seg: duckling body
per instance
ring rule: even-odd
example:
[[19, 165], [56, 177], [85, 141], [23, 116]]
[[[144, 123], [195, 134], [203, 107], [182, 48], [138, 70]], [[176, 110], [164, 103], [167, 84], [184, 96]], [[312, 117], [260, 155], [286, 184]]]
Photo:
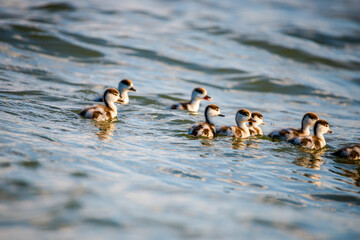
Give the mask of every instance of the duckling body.
[[342, 148], [331, 154], [338, 157], [345, 158], [349, 160], [360, 160], [360, 144], [355, 144], [357, 145]]
[[[127, 104], [129, 103], [129, 99], [128, 92], [131, 91], [137, 92], [137, 91], [133, 86], [133, 84], [131, 80], [127, 79], [124, 79], [120, 81], [118, 86], [118, 90], [120, 94], [119, 96], [119, 100], [117, 102], [121, 104]], [[103, 102], [103, 97], [99, 97], [94, 100], [98, 102]]]
[[314, 113], [309, 112], [305, 114], [302, 120], [300, 129], [288, 128], [284, 129], [276, 130], [272, 132], [267, 136], [271, 137], [273, 140], [276, 139], [282, 141], [288, 141], [292, 139], [297, 137], [308, 136], [310, 135], [310, 128], [314, 126], [315, 122], [319, 119], [317, 115]]
[[211, 97], [207, 95], [207, 91], [203, 88], [195, 88], [192, 93], [191, 100], [187, 102], [182, 102], [171, 105], [169, 108], [170, 109], [185, 110], [193, 112], [197, 112], [198, 111], [200, 106], [200, 102], [205, 99], [206, 100], [211, 101], [212, 99]]
[[197, 137], [203, 137], [212, 138], [215, 136], [216, 130], [215, 124], [213, 123], [212, 118], [216, 116], [225, 117], [222, 113], [221, 115], [220, 109], [217, 105], [211, 104], [206, 107], [205, 112], [205, 122], [199, 123], [190, 128], [188, 134]]
[[304, 136], [296, 137], [290, 140], [290, 142], [296, 145], [299, 145], [305, 148], [312, 149], [320, 149], [326, 146], [326, 142], [324, 137], [323, 134], [326, 133], [332, 133], [332, 131], [330, 130], [328, 122], [324, 120], [317, 120], [314, 126], [314, 135], [312, 136]]
[[219, 135], [231, 136], [237, 138], [245, 138], [250, 136], [250, 132], [248, 127], [247, 124], [248, 122], [252, 122], [256, 121], [251, 118], [251, 112], [246, 109], [241, 109], [236, 113], [235, 118], [235, 120], [237, 124], [237, 126], [223, 126], [219, 128], [218, 128], [216, 133]]
[[103, 96], [103, 100], [105, 105], [97, 105], [83, 109], [80, 113], [81, 116], [92, 119], [96, 121], [107, 121], [112, 119], [116, 117], [117, 115], [117, 108], [115, 104], [118, 101], [120, 93], [116, 89], [112, 88], [108, 88], [104, 93]]
[[258, 112], [254, 112], [251, 114], [251, 118], [256, 121], [254, 122], [249, 122], [248, 129], [249, 127], [250, 136], [254, 136], [261, 135], [261, 136], [263, 135], [263, 131], [262, 130], [259, 126], [260, 124], [265, 125], [265, 123], [263, 121], [263, 115]]

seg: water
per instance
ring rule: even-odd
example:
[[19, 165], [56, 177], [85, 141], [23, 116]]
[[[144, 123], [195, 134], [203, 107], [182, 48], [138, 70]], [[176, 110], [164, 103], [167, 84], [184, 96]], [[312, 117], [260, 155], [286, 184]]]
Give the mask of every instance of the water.
[[[270, 239], [355, 239], [360, 237], [359, 223], [360, 203], [360, 165], [332, 158], [329, 153], [346, 143], [359, 143], [360, 89], [360, 4], [357, 0], [338, 1], [227, 0], [221, 1], [106, 1], [90, 0], [66, 2], [57, 1], [13, 0], [0, 3], [0, 232], [1, 239], [94, 239], [173, 239]], [[227, 117], [216, 120], [220, 124], [234, 124], [234, 114], [240, 107], [261, 112], [267, 125], [263, 127], [265, 133], [280, 127], [298, 127], [303, 114], [311, 110], [329, 122], [334, 133], [326, 135], [327, 148], [317, 152], [307, 151], [285, 143], [272, 142], [265, 137], [238, 141], [225, 137], [208, 140], [187, 138], [187, 129], [203, 119], [204, 102], [198, 115], [165, 109], [172, 103], [189, 98], [192, 89], [199, 86], [205, 87]], [[119, 106], [118, 120], [111, 123], [96, 123], [76, 115], [107, 87], [115, 87], [122, 78], [130, 78], [140, 93], [132, 93], [129, 105]]]

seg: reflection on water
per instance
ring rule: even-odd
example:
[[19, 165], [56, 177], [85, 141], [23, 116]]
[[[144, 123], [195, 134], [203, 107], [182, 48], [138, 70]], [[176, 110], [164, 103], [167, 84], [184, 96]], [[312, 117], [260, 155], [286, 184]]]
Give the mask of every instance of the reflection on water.
[[112, 140], [113, 133], [116, 129], [116, 123], [114, 122], [108, 122], [104, 121], [98, 122], [93, 121], [94, 125], [100, 130], [95, 134], [98, 136], [100, 140], [104, 141], [108, 141]]
[[233, 149], [243, 150], [251, 148], [252, 149], [261, 149], [260, 140], [255, 137], [249, 137], [251, 138], [241, 139], [236, 139], [234, 138], [231, 143]]
[[314, 151], [308, 150], [304, 150], [305, 156], [296, 157], [293, 163], [299, 166], [300, 166], [312, 169], [319, 170], [324, 162], [323, 158], [322, 157], [325, 153], [326, 150], [324, 149], [319, 149], [321, 150]]
[[[353, 184], [359, 187], [360, 187], [360, 166], [358, 166], [354, 169], [348, 169], [344, 167], [337, 166], [336, 169], [341, 170], [339, 171], [333, 171], [340, 175], [345, 177], [353, 179]], [[360, 193], [360, 190], [359, 191]]]

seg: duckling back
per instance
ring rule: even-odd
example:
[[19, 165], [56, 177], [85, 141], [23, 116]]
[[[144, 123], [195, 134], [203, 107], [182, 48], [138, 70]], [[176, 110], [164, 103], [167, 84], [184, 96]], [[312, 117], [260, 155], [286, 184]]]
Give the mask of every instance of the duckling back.
[[189, 129], [189, 130], [188, 134], [197, 137], [204, 137], [213, 138], [215, 134], [215, 127], [213, 124], [205, 123], [200, 123], [196, 125], [195, 125]]
[[337, 150], [336, 152], [332, 153], [332, 155], [339, 157], [348, 159], [349, 160], [360, 160], [360, 144], [356, 144], [356, 145], [348, 147], [345, 147]]

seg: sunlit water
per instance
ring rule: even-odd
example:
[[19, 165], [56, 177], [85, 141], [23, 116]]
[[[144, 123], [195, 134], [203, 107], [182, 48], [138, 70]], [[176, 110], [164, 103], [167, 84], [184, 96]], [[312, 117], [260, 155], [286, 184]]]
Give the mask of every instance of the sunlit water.
[[[267, 0], [183, 1], [113, 1], [87, 0], [70, 2], [26, 0], [0, 1], [0, 239], [9, 239], [129, 239], [265, 239], [322, 239], [355, 239], [360, 237], [360, 175], [360, 165], [333, 158], [330, 153], [345, 144], [359, 142], [360, 90], [360, 2], [355, 0], [339, 1], [332, 0], [310, 1]], [[234, 113], [241, 108], [262, 112], [267, 125], [263, 127], [265, 134], [278, 127], [299, 126], [303, 114], [311, 110], [329, 122], [334, 133], [326, 135], [327, 148], [316, 152], [304, 150], [286, 143], [273, 142], [265, 137], [237, 141], [227, 137], [219, 137], [212, 140], [188, 138], [187, 129], [203, 119], [204, 101], [198, 115], [165, 109], [172, 103], [189, 98], [192, 88], [203, 86], [228, 118], [217, 119], [218, 124], [234, 124]], [[122, 78], [130, 78], [139, 92], [131, 94], [130, 105], [119, 106], [118, 119], [111, 123], [96, 123], [78, 116], [79, 112], [108, 87], [115, 87]]]

